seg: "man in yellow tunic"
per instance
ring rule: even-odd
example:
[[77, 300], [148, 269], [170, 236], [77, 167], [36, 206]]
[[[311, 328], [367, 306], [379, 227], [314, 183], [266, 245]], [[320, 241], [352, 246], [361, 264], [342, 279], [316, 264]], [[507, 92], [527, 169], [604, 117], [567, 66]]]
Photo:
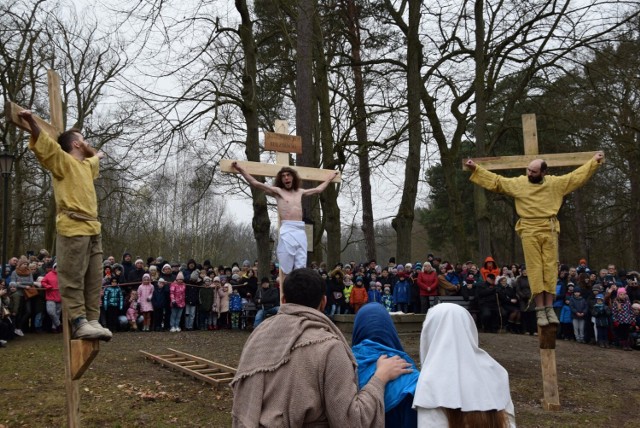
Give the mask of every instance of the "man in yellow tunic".
[[502, 177], [483, 168], [470, 159], [466, 162], [466, 166], [473, 172], [469, 180], [488, 190], [508, 195], [515, 199], [515, 206], [519, 219], [515, 228], [521, 239], [529, 280], [536, 305], [537, 323], [543, 328], [551, 323], [558, 324], [558, 319], [552, 307], [557, 279], [558, 241], [560, 226], [556, 216], [563, 202], [563, 197], [585, 184], [594, 173], [604, 158], [603, 152], [597, 152], [592, 159], [571, 173], [560, 176], [547, 175], [547, 163], [539, 158], [531, 162], [527, 168], [527, 175], [513, 178]]
[[94, 181], [99, 172], [99, 161], [105, 153], [95, 151], [84, 139], [78, 129], [71, 129], [60, 134], [57, 142], [39, 128], [30, 111], [22, 111], [19, 115], [30, 124], [31, 134], [29, 146], [43, 167], [51, 172], [57, 212], [56, 223], [57, 233], [56, 244], [57, 262], [60, 292], [69, 318], [72, 322], [72, 339], [109, 340], [112, 336], [110, 331], [102, 327], [98, 321], [99, 314], [100, 291], [102, 280], [102, 262], [101, 225], [98, 220], [97, 203]]

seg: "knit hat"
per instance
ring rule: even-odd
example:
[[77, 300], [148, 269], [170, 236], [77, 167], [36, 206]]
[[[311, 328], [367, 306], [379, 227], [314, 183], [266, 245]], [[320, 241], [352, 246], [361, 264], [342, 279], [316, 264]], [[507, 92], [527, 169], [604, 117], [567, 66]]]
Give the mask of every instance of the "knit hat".
[[602, 285], [598, 284], [594, 284], [592, 287], [592, 291], [596, 291], [601, 292], [603, 291], [603, 289]]
[[639, 310], [640, 312], [640, 303], [636, 303], [632, 304], [632, 309]]
[[176, 280], [180, 280], [178, 279], [184, 280], [184, 274], [182, 272], [178, 272], [178, 274], [176, 276]]
[[355, 280], [356, 284], [358, 282], [363, 282], [363, 277], [361, 276], [357, 276]]
[[171, 269], [171, 265], [167, 263], [168, 264], [164, 264], [162, 267], [162, 270], [165, 270], [166, 268]]
[[623, 287], [619, 287], [621, 288], [617, 288], [617, 292], [618, 296], [620, 294], [627, 294], [626, 289]]
[[140, 263], [144, 264], [144, 261], [141, 259], [137, 259], [134, 264], [136, 264]]
[[210, 283], [212, 281], [210, 277], [205, 277], [204, 280], [205, 283]]
[[596, 296], [596, 299], [604, 300], [604, 298], [603, 294], [599, 293], [601, 294], [597, 294]]
[[220, 282], [220, 277], [218, 276], [216, 276], [213, 278], [213, 282]]
[[573, 291], [575, 293], [582, 293], [582, 292], [581, 288], [576, 286]]
[[147, 273], [145, 273], [142, 278], [144, 281], [144, 279], [148, 279], [150, 280], [151, 278], [149, 274]]
[[579, 264], [587, 264], [587, 263], [586, 259], [583, 258], [579, 260]]
[[407, 269], [411, 269], [412, 268], [412, 264], [410, 263], [406, 263], [404, 267]]

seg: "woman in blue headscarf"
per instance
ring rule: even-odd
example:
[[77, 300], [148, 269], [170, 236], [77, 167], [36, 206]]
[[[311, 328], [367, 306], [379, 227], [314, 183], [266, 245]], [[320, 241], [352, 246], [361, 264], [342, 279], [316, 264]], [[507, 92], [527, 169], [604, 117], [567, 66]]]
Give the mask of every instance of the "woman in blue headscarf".
[[359, 387], [363, 387], [373, 375], [376, 369], [376, 362], [381, 355], [393, 356], [398, 355], [412, 364], [413, 372], [402, 375], [387, 384], [385, 390], [385, 427], [417, 427], [417, 412], [411, 407], [419, 375], [419, 371], [411, 358], [405, 353], [390, 315], [380, 303], [370, 303], [364, 305], [355, 317], [352, 339], [352, 351], [357, 360]]

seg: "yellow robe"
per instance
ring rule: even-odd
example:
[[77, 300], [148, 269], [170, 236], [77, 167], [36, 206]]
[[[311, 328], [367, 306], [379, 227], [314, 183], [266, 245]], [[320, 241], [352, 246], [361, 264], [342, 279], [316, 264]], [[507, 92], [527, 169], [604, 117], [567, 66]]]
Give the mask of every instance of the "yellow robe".
[[97, 219], [98, 213], [94, 179], [99, 175], [99, 158], [95, 156], [80, 161], [62, 150], [61, 146], [42, 130], [37, 141], [32, 138], [29, 143], [29, 147], [34, 153], [42, 166], [51, 172], [53, 177], [53, 187], [57, 210], [56, 225], [57, 231], [60, 235], [68, 237], [98, 235], [101, 231], [101, 225], [99, 221], [87, 221], [73, 219], [64, 213], [64, 211], [74, 212], [88, 217]]
[[541, 183], [537, 184], [530, 183], [526, 175], [512, 178], [503, 177], [478, 166], [469, 179], [487, 190], [512, 196], [515, 200], [516, 212], [520, 218], [517, 223], [515, 229], [521, 238], [530, 285], [534, 296], [545, 290], [554, 295], [557, 281], [558, 237], [561, 228], [556, 217], [563, 202], [564, 196], [585, 184], [598, 168], [599, 163], [592, 159], [569, 174], [558, 176], [546, 175]]

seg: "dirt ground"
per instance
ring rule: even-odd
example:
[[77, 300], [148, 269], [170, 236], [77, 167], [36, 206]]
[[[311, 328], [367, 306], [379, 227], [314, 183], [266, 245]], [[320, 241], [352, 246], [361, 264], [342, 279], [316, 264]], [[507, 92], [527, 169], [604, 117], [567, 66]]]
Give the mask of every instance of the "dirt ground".
[[[216, 331], [212, 332], [151, 333], [118, 333], [110, 343], [102, 344], [97, 358], [81, 380], [81, 410], [83, 426], [136, 427], [144, 426], [163, 427], [229, 427], [233, 396], [227, 386], [220, 390], [145, 359], [138, 350], [160, 354], [170, 347], [231, 366], [237, 366], [242, 347], [250, 333], [243, 331]], [[542, 393], [541, 371], [537, 338], [523, 335], [497, 334], [480, 334], [481, 345], [508, 370], [518, 426], [523, 427], [634, 427], [639, 425], [640, 393], [640, 351], [628, 352], [560, 341], [556, 351], [562, 410], [555, 412], [543, 411], [539, 403]], [[7, 348], [0, 349], [0, 427], [58, 427], [66, 425], [62, 351], [62, 335], [33, 334], [11, 341]], [[418, 361], [419, 333], [400, 335], [406, 350]]]

